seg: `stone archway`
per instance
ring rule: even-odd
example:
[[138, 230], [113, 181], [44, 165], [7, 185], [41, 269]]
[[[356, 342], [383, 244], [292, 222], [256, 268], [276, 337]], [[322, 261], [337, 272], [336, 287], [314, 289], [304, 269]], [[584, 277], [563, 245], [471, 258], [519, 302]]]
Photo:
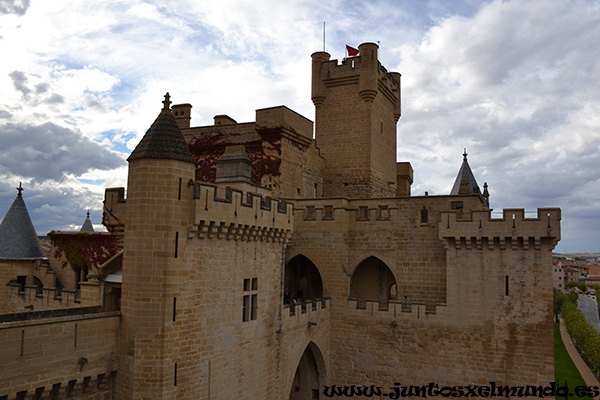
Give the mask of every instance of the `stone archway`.
[[316, 400], [323, 399], [323, 390], [325, 379], [325, 368], [323, 358], [321, 352], [312, 341], [306, 348], [298, 364], [294, 377], [290, 393], [289, 400]]
[[379, 302], [379, 308], [387, 308], [390, 297], [393, 297], [393, 291], [397, 290], [396, 280], [392, 272], [386, 264], [376, 257], [371, 256], [360, 263], [354, 271], [351, 278], [350, 298], [357, 300], [357, 307], [365, 309], [367, 301]]
[[291, 299], [296, 300], [306, 300], [322, 298], [323, 294], [323, 284], [320, 272], [314, 263], [309, 259], [303, 255], [297, 255], [286, 264], [285, 271], [284, 285], [285, 289], [289, 290]]

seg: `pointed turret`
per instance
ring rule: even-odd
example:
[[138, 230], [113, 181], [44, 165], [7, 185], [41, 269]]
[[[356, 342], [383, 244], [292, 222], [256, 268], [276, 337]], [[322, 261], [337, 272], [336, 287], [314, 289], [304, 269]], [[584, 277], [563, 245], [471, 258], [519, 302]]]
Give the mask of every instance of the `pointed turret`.
[[449, 195], [461, 195], [476, 194], [480, 196], [486, 207], [487, 207], [488, 201], [483, 195], [479, 187], [472, 171], [469, 165], [467, 158], [467, 154], [466, 149], [464, 149], [463, 158], [463, 162], [457, 176], [451, 191]]
[[170, 107], [170, 97], [167, 92], [163, 102], [164, 106], [159, 115], [129, 157], [128, 161], [145, 158], [148, 159], [170, 159], [188, 162], [195, 164], [195, 161], [172, 114]]
[[87, 216], [79, 232], [94, 233], [95, 231], [92, 224], [92, 223], [90, 219], [90, 213], [88, 209], [87, 214]]
[[42, 249], [34, 227], [23, 199], [22, 192], [24, 190], [21, 185], [17, 188], [18, 194], [11, 207], [0, 225], [0, 259], [42, 259], [46, 257]]
[[161, 112], [129, 158], [129, 164], [123, 247], [121, 311], [122, 315], [121, 364], [115, 397], [122, 399], [153, 398], [160, 392], [162, 398], [175, 399], [177, 387], [163, 378], [173, 373], [177, 365], [177, 343], [172, 336], [176, 307], [179, 291], [187, 273], [184, 257], [186, 246], [190, 213], [193, 201], [190, 183], [194, 179], [196, 167], [195, 161], [169, 108], [170, 102], [168, 92]]

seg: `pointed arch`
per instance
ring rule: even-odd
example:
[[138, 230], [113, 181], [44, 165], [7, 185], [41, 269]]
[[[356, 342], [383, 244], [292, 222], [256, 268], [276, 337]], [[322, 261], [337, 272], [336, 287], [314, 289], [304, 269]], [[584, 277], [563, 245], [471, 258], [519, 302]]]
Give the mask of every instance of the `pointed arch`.
[[290, 390], [289, 400], [318, 400], [323, 398], [323, 391], [326, 380], [326, 372], [324, 358], [319, 348], [312, 340], [306, 347], [298, 362]]
[[285, 289], [289, 294], [289, 299], [284, 298], [284, 304], [288, 299], [304, 300], [322, 298], [323, 294], [323, 282], [319, 271], [315, 264], [306, 256], [299, 254], [292, 258], [285, 266], [284, 285]]
[[350, 289], [350, 298], [357, 300], [357, 307], [365, 309], [367, 301], [379, 302], [380, 308], [386, 308], [391, 297], [393, 297], [393, 290], [397, 290], [397, 283], [394, 275], [388, 266], [378, 258], [374, 256], [370, 256], [363, 260], [356, 268], [351, 276]]

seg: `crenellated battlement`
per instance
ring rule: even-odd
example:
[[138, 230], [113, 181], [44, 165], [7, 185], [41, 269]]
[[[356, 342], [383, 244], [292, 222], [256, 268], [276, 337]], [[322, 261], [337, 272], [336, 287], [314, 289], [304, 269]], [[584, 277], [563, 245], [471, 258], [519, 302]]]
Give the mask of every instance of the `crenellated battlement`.
[[298, 200], [294, 201], [294, 213], [299, 220], [310, 222], [345, 220], [347, 219], [357, 221], [390, 221], [391, 215], [399, 209], [394, 199], [388, 199], [354, 200], [339, 198], [330, 198], [328, 199], [316, 199]]
[[360, 55], [356, 57], [344, 58], [340, 64], [337, 59], [330, 60], [330, 55], [325, 52], [318, 52], [313, 54], [313, 100], [316, 106], [320, 105], [325, 96], [323, 89], [353, 84], [360, 84], [360, 94], [364, 101], [373, 101], [379, 91], [392, 103], [400, 103], [400, 74], [387, 71], [378, 60], [378, 46], [373, 43], [364, 43], [359, 46]]
[[542, 239], [551, 239], [554, 247], [560, 239], [560, 230], [561, 210], [557, 208], [540, 208], [537, 212], [537, 216], [532, 218], [525, 218], [525, 209], [504, 209], [502, 218], [491, 218], [491, 210], [472, 211], [471, 216], [460, 216], [458, 211], [442, 211], [439, 226], [439, 238], [445, 242], [448, 247], [453, 243], [457, 250], [464, 247], [468, 250], [474, 247], [479, 250], [485, 245], [492, 251], [496, 246], [502, 250], [509, 246], [515, 249], [521, 247], [527, 250], [530, 246], [539, 251]]
[[361, 316], [374, 319], [391, 318], [396, 321], [407, 321], [444, 319], [447, 312], [447, 305], [443, 304], [427, 305], [429, 304], [408, 302], [405, 300], [390, 300], [384, 304], [374, 300], [359, 301], [356, 299], [349, 298], [346, 305], [346, 311], [352, 313], [359, 317]]
[[293, 225], [293, 205], [287, 202], [274, 200], [268, 197], [228, 187], [219, 187], [190, 181], [189, 186], [193, 186], [194, 207], [192, 220], [188, 233], [188, 238], [206, 238], [211, 239], [277, 241], [287, 241], [292, 233]]
[[54, 287], [45, 287], [41, 288], [34, 285], [26, 285], [23, 287], [17, 283], [8, 283], [9, 293], [9, 301], [13, 308], [18, 310], [20, 309], [41, 310], [65, 308], [80, 307], [79, 291], [64, 289], [60, 290]]

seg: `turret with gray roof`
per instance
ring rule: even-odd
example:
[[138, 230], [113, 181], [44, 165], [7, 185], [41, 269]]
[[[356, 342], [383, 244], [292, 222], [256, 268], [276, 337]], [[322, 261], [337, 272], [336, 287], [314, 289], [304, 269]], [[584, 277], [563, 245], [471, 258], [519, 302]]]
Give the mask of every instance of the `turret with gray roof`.
[[88, 209], [87, 214], [87, 216], [79, 232], [94, 233], [95, 231], [92, 224], [92, 223], [90, 219], [90, 213]]
[[46, 258], [41, 246], [23, 198], [22, 191], [24, 190], [19, 183], [17, 196], [0, 225], [0, 259], [19, 259], [21, 260], [42, 259]]
[[457, 176], [451, 191], [449, 195], [457, 195], [476, 194], [480, 196], [485, 206], [489, 208], [489, 194], [487, 194], [487, 183], [484, 184], [484, 193], [481, 192], [476, 180], [467, 160], [467, 153], [465, 148], [463, 155], [463, 162]]

